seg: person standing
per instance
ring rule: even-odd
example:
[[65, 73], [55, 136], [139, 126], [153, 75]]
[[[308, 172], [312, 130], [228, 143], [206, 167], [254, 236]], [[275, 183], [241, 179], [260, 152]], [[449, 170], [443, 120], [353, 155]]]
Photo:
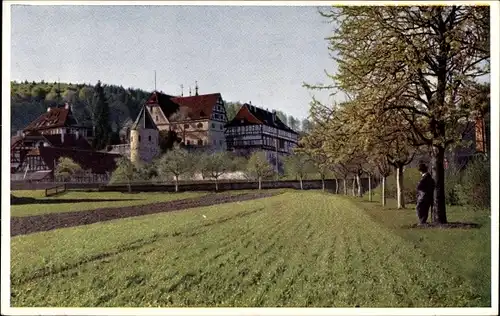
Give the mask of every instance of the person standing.
[[429, 212], [429, 208], [432, 206], [434, 193], [435, 183], [431, 175], [429, 174], [427, 166], [425, 163], [419, 163], [418, 169], [422, 174], [421, 180], [419, 182], [417, 186], [417, 194], [416, 211], [419, 222], [421, 225], [426, 223], [428, 216]]

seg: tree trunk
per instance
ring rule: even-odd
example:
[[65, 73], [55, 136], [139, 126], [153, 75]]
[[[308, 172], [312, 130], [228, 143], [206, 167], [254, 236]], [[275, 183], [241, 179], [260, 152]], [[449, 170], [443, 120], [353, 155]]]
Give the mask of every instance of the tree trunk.
[[397, 177], [397, 197], [398, 209], [404, 209], [405, 207], [404, 194], [404, 185], [403, 178], [404, 180], [403, 170], [402, 166], [398, 166], [396, 175]]
[[368, 189], [369, 201], [372, 202], [372, 197], [371, 182], [371, 176], [372, 175], [368, 174]]
[[434, 223], [444, 224], [447, 223], [446, 208], [445, 194], [444, 163], [445, 149], [442, 147], [434, 147], [433, 150], [432, 168], [435, 185], [433, 206], [432, 219]]
[[356, 189], [355, 191], [356, 183], [356, 178], [353, 178], [352, 185], [352, 196], [356, 196]]
[[336, 183], [335, 188], [335, 194], [338, 194], [339, 190], [339, 183], [337, 178], [335, 178], [335, 185]]
[[215, 179], [215, 186], [217, 192], [218, 190], [218, 181], [216, 177]]
[[131, 184], [129, 180], [128, 185], [128, 192], [131, 193], [132, 191]]
[[175, 176], [175, 192], [178, 192], [178, 176]]
[[386, 204], [385, 186], [386, 184], [386, 176], [382, 176], [382, 185], [381, 189], [382, 193], [381, 191], [382, 206], [385, 206]]
[[258, 180], [258, 189], [261, 190], [261, 178], [259, 175]]
[[325, 183], [323, 175], [321, 179], [322, 183], [322, 191], [325, 191]]
[[302, 177], [299, 178], [300, 182], [300, 189], [303, 190], [303, 184]]
[[343, 187], [344, 195], [347, 195], [347, 181], [345, 177], [343, 180]]
[[362, 197], [362, 187], [360, 179], [360, 174], [358, 174], [360, 173], [356, 174], [357, 189], [357, 193], [358, 197]]

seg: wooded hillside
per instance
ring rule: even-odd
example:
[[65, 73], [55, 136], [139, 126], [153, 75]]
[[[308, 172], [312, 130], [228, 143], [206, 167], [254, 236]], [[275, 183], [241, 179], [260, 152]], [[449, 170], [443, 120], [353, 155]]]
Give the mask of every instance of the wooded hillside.
[[[79, 84], [50, 82], [21, 82], [11, 81], [11, 135], [23, 128], [47, 110], [48, 107], [67, 102], [73, 106], [73, 111], [76, 118], [81, 124], [91, 126], [92, 101], [94, 89], [94, 85], [90, 83], [86, 84]], [[122, 86], [102, 84], [110, 109], [110, 118], [112, 130], [117, 132], [129, 120], [134, 120], [143, 104], [151, 92], [140, 89], [128, 88]], [[301, 130], [301, 122], [304, 128], [309, 126], [307, 120], [300, 121], [292, 116], [288, 116], [280, 110], [276, 114], [294, 130]], [[225, 101], [229, 121], [232, 119], [243, 103]]]

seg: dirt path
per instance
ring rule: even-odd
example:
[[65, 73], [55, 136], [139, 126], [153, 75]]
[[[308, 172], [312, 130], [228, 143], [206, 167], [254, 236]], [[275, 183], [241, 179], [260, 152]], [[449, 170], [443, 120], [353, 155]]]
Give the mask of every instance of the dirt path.
[[115, 208], [106, 208], [84, 211], [60, 213], [52, 213], [40, 215], [21, 217], [11, 217], [11, 236], [21, 235], [67, 227], [85, 225], [122, 218], [174, 211], [219, 204], [250, 200], [268, 197], [281, 194], [277, 192], [257, 192], [237, 195], [219, 194], [210, 194], [200, 197], [143, 205]]

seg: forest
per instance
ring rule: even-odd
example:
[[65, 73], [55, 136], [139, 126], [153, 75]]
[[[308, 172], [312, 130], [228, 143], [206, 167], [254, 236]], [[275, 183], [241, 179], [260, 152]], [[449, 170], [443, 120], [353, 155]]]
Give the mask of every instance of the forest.
[[[72, 105], [75, 117], [82, 125], [92, 126], [92, 112], [94, 89], [94, 85], [90, 83], [86, 84], [79, 84], [69, 83], [25, 81], [21, 82], [11, 81], [11, 135], [22, 129], [44, 112], [50, 107], [67, 102]], [[110, 121], [111, 129], [115, 132], [119, 131], [128, 121], [133, 121], [144, 103], [151, 93], [142, 89], [126, 88], [117, 85], [103, 84], [104, 91], [110, 110]], [[295, 131], [307, 131], [310, 125], [308, 119], [300, 120], [281, 111], [277, 111], [278, 117]], [[242, 104], [241, 102], [235, 102], [225, 101], [229, 121], [234, 117]]]

